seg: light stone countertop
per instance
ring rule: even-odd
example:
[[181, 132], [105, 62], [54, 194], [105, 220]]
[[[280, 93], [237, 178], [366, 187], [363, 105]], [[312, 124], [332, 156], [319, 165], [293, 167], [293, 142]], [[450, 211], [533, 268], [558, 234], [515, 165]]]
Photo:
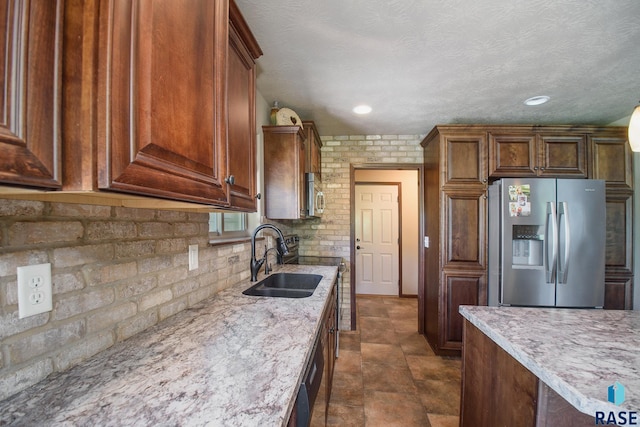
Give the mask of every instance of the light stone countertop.
[[[460, 313], [509, 354], [580, 411], [594, 417], [597, 412], [640, 411], [640, 311], [584, 309], [535, 308], [460, 306]], [[625, 400], [619, 407], [607, 401], [607, 388], [617, 381], [625, 387]]]
[[307, 359], [312, 349], [329, 293], [337, 275], [337, 267], [322, 266], [284, 265], [274, 267], [274, 272], [299, 272], [324, 275], [312, 296], [305, 298], [279, 298], [244, 296], [241, 292], [251, 285], [248, 280], [233, 286], [192, 308], [188, 309], [60, 374], [56, 374], [0, 403], [0, 425], [31, 425], [172, 426], [283, 426], [287, 421], [296, 397]]

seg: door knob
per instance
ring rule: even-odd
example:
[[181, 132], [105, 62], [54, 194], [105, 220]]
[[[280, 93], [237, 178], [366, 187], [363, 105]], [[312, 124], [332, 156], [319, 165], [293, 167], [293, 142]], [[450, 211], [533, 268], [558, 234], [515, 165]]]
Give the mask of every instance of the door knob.
[[230, 175], [224, 179], [225, 183], [232, 185], [234, 185], [235, 181], [235, 179], [234, 175]]
[[358, 249], [358, 250], [362, 248], [358, 245], [357, 247], [356, 245], [356, 249]]

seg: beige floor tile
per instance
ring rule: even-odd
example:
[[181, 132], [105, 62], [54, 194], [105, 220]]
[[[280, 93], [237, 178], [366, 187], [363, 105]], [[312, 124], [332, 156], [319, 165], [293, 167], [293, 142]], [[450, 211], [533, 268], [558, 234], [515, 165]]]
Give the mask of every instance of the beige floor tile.
[[428, 416], [431, 427], [459, 427], [459, 417], [455, 416], [444, 415], [434, 414], [428, 414]]
[[417, 393], [417, 388], [414, 382], [409, 369], [405, 366], [400, 366], [383, 364], [369, 363], [363, 363], [362, 369], [363, 381], [363, 386], [365, 391], [369, 390], [402, 393]]
[[375, 343], [361, 343], [361, 354], [363, 363], [374, 363], [407, 366], [404, 353], [399, 345]]
[[334, 404], [332, 403], [329, 408], [327, 420], [327, 426], [352, 427], [360, 427], [365, 426], [364, 405], [356, 406], [351, 406], [338, 403]]
[[358, 351], [353, 351], [341, 349], [338, 357], [335, 364], [335, 372], [338, 373], [344, 372], [357, 373], [361, 373], [361, 368], [362, 362], [361, 353]]
[[413, 376], [414, 380], [453, 380], [460, 381], [461, 375], [461, 366], [459, 361], [446, 359], [435, 356], [424, 356], [406, 355], [406, 359]]
[[397, 426], [401, 427], [414, 426], [429, 426], [428, 422], [427, 413], [421, 403], [417, 400], [413, 394], [401, 393], [395, 393], [376, 391], [367, 391], [365, 394], [365, 405], [364, 409], [366, 426]]
[[339, 372], [334, 375], [331, 394], [331, 404], [336, 403], [336, 404], [352, 406], [363, 406], [363, 395], [364, 391], [363, 386], [363, 379], [361, 373]]
[[459, 381], [449, 381], [425, 380], [423, 381], [416, 381], [416, 385], [418, 389], [418, 394], [427, 412], [437, 414], [458, 416], [460, 411], [460, 402], [461, 386]]

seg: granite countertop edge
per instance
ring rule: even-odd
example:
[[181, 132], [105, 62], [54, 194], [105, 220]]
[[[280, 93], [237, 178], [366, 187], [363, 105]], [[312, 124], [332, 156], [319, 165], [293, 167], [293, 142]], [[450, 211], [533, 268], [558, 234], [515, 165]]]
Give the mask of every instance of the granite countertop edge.
[[279, 426], [286, 425], [297, 395], [298, 388], [320, 324], [337, 271], [335, 266], [286, 265], [275, 267], [273, 272], [293, 272], [323, 275], [322, 279], [312, 296], [305, 298], [277, 298], [245, 296], [241, 292], [253, 284], [244, 280], [132, 337], [96, 355], [67, 371], [53, 375], [31, 387], [0, 402], [0, 425], [134, 425], [211, 425], [240, 426], [248, 425]]

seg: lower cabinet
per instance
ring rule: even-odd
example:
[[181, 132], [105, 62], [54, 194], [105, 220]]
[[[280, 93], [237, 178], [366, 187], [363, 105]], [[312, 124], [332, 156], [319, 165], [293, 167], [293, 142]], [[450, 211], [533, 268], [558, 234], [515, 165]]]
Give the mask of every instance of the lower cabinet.
[[322, 380], [318, 394], [312, 411], [311, 426], [325, 426], [328, 414], [335, 360], [336, 338], [336, 286], [334, 286], [330, 298], [330, 303], [325, 312], [321, 332], [321, 339], [323, 342], [323, 348], [325, 352], [325, 361]]
[[[323, 314], [321, 326], [317, 339], [319, 342], [318, 347], [323, 353], [323, 363], [317, 363], [318, 359], [315, 356], [316, 366], [322, 366], [321, 372], [316, 372], [315, 375], [322, 375], [322, 380], [315, 399], [305, 393], [305, 396], [298, 395], [287, 425], [289, 427], [325, 426], [328, 413], [336, 355], [337, 319], [337, 288], [338, 284], [337, 279], [333, 286], [328, 300], [328, 304]], [[299, 411], [298, 408], [306, 406], [299, 399], [307, 398], [312, 401], [312, 407], [307, 411]], [[307, 365], [314, 362], [315, 352], [311, 355]], [[307, 419], [307, 412], [310, 412], [310, 419]]]

